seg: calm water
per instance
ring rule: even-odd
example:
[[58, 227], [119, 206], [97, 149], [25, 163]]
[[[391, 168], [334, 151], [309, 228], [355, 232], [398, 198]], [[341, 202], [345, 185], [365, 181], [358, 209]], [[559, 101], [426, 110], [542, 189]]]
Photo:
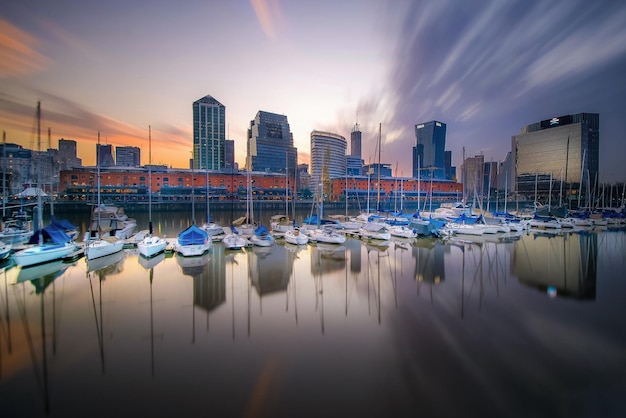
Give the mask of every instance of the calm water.
[[[162, 255], [147, 262], [132, 249], [88, 266], [83, 258], [71, 264], [57, 263], [26, 270], [5, 267], [0, 275], [0, 416], [99, 416], [334, 417], [477, 416], [522, 417], [626, 416], [626, 302], [626, 232], [599, 231], [552, 236], [529, 234], [513, 239], [479, 243], [422, 239], [413, 243], [395, 242], [380, 248], [352, 238], [340, 247], [278, 245], [230, 252], [217, 243], [209, 256], [191, 259]], [[172, 237], [188, 223], [183, 215], [154, 214], [158, 232]], [[145, 228], [144, 214], [138, 228]]]

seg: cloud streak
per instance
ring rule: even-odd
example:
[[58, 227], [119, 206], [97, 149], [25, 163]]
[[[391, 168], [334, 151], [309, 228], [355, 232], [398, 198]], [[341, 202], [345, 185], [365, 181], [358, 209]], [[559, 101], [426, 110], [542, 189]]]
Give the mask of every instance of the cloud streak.
[[276, 31], [276, 23], [281, 14], [279, 7], [278, 0], [249, 0], [254, 10], [257, 20], [266, 36], [270, 38], [275, 38], [277, 34]]
[[38, 43], [35, 38], [0, 17], [0, 78], [4, 78], [28, 75], [45, 69], [51, 62], [48, 58], [36, 50]]
[[[516, 134], [522, 126], [554, 115], [584, 112], [602, 112], [605, 117], [618, 117], [610, 107], [598, 109], [588, 97], [596, 97], [612, 87], [606, 80], [593, 80], [593, 74], [615, 63], [625, 63], [626, 57], [626, 6], [614, 4], [609, 7], [603, 2], [590, 4], [581, 0], [566, 2], [503, 2], [496, 0], [464, 3], [446, 0], [438, 2], [410, 2], [403, 7], [395, 3], [387, 9], [388, 42], [394, 45], [390, 59], [392, 63], [386, 90], [381, 90], [381, 96], [372, 98], [368, 102], [381, 102], [384, 96], [393, 109], [385, 113], [389, 131], [403, 131], [398, 140], [403, 144], [396, 149], [405, 151], [414, 145], [413, 126], [419, 122], [439, 120], [448, 124], [447, 148], [451, 149], [456, 163], [460, 163], [459, 149], [467, 144], [469, 150], [493, 150], [495, 159], [503, 159], [510, 146], [510, 136]], [[412, 162], [404, 161], [406, 170]], [[380, 108], [371, 111], [382, 113]]]
[[[50, 93], [39, 91], [37, 95], [42, 99], [42, 136], [45, 136], [45, 131], [50, 127], [55, 139], [61, 138], [78, 140], [80, 149], [79, 156], [87, 158], [82, 162], [87, 165], [95, 164], [95, 146], [99, 131], [101, 135], [101, 142], [119, 146], [129, 145], [144, 148], [143, 159], [147, 159], [148, 127], [138, 127], [91, 111], [82, 105]], [[0, 122], [7, 130], [7, 141], [18, 143], [28, 148], [37, 149], [37, 140], [35, 130], [35, 121], [36, 103], [28, 104], [7, 94], [0, 94]], [[152, 126], [153, 161], [170, 165], [172, 161], [188, 161], [188, 152], [191, 148], [188, 139], [191, 135], [189, 130], [164, 123], [158, 123]], [[54, 149], [57, 144], [51, 144]]]

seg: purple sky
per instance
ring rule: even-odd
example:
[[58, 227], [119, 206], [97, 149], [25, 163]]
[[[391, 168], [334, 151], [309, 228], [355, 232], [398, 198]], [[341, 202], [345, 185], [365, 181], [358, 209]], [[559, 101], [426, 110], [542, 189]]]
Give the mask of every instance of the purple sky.
[[287, 115], [302, 162], [308, 162], [311, 130], [328, 130], [348, 137], [357, 118], [364, 136], [363, 159], [374, 161], [379, 122], [383, 127], [382, 161], [398, 168], [398, 174], [410, 175], [415, 124], [435, 119], [447, 123], [447, 148], [453, 152], [453, 163], [460, 166], [463, 146], [468, 157], [483, 152], [486, 160], [501, 161], [509, 150], [511, 138], [525, 125], [556, 116], [585, 112], [599, 112], [601, 181], [626, 181], [626, 114], [626, 3], [622, 1], [419, 1], [302, 1], [258, 0], [165, 2], [109, 0], [105, 2], [22, 0], [0, 8], [0, 129], [6, 131], [7, 141], [37, 148], [33, 125], [36, 101], [41, 99], [45, 129], [51, 127], [53, 148], [59, 137], [77, 139], [84, 164], [94, 164], [94, 144], [99, 130], [105, 143], [142, 146], [142, 160], [147, 159], [148, 125], [152, 126], [153, 162], [186, 168], [192, 145], [192, 102], [208, 93], [225, 105], [229, 137], [235, 140], [237, 162], [244, 161], [246, 129], [258, 110]]

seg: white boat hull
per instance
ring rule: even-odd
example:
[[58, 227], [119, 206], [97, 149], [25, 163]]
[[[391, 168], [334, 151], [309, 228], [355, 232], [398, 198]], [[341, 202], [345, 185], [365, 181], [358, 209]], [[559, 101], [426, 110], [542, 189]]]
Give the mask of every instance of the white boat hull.
[[309, 239], [305, 234], [295, 230], [290, 230], [292, 231], [286, 231], [284, 237], [285, 241], [291, 244], [298, 245], [304, 245], [308, 243]]
[[138, 252], [145, 257], [148, 258], [152, 257], [164, 251], [168, 243], [165, 239], [155, 236], [146, 236], [143, 240], [137, 243]]
[[186, 257], [191, 257], [200, 256], [208, 252], [211, 248], [211, 240], [207, 240], [207, 242], [202, 244], [180, 245], [179, 243], [176, 247], [176, 252], [180, 254], [181, 256]]
[[225, 236], [222, 241], [226, 249], [233, 250], [238, 250], [243, 248], [248, 245], [248, 241], [244, 238], [236, 234], [231, 233]]
[[112, 239], [99, 239], [97, 240], [88, 241], [85, 247], [85, 255], [87, 260], [91, 260], [113, 254], [118, 252], [122, 250], [124, 245], [124, 241], [120, 240]]
[[23, 266], [23, 267], [40, 264], [64, 258], [76, 250], [76, 246], [72, 243], [68, 242], [63, 244], [51, 244], [37, 245], [18, 251], [13, 254], [13, 259], [17, 265]]
[[334, 244], [341, 244], [345, 243], [346, 237], [336, 232], [332, 229], [325, 230], [315, 229], [310, 229], [305, 231], [310, 241]]
[[275, 242], [274, 238], [270, 235], [261, 236], [257, 235], [253, 235], [250, 239], [250, 242], [254, 245], [262, 247], [268, 247], [273, 246]]

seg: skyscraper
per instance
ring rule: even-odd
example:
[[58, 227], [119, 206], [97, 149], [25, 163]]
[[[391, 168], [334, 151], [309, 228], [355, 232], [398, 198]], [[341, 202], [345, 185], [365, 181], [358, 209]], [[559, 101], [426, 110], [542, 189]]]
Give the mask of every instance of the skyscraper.
[[293, 144], [293, 136], [286, 116], [263, 111], [258, 111], [254, 120], [250, 121], [250, 127], [248, 131], [248, 138], [249, 144], [248, 155], [250, 159], [251, 167], [251, 171], [260, 171], [280, 173], [284, 173], [288, 165], [291, 177], [294, 175], [297, 164], [297, 149]]
[[536, 188], [539, 195], [544, 195], [551, 190], [560, 189], [560, 179], [564, 180], [563, 193], [576, 200], [580, 192], [585, 196], [597, 180], [599, 168], [599, 113], [581, 113], [547, 119], [522, 128], [519, 135], [513, 136], [511, 153], [515, 170], [515, 190], [526, 195], [534, 194]]
[[223, 170], [225, 162], [225, 106], [209, 95], [193, 102], [193, 164], [195, 169]]
[[115, 150], [116, 156], [116, 166], [132, 167], [136, 167], [140, 166], [140, 148], [133, 146], [117, 146]]
[[113, 156], [112, 145], [108, 144], [96, 144], [96, 154], [98, 157], [97, 165], [98, 164], [102, 167], [108, 167], [115, 166], [115, 162]]
[[347, 161], [347, 165], [348, 175], [358, 176], [362, 175], [363, 171], [362, 146], [362, 133], [360, 130], [358, 122], [354, 127], [351, 133], [350, 155], [346, 156]]
[[421, 123], [415, 126], [416, 146], [414, 149], [413, 168], [414, 177], [417, 177], [417, 173], [418, 167], [423, 170], [420, 174], [421, 178], [445, 179], [446, 177], [445, 154], [446, 128], [446, 124], [438, 121], [431, 121], [429, 122]]
[[79, 167], [83, 164], [81, 158], [77, 158], [77, 144], [75, 140], [65, 139], [62, 138], [58, 140], [58, 154], [59, 170], [67, 170], [73, 167]]
[[362, 133], [360, 129], [358, 122], [354, 127], [351, 133], [351, 139], [350, 156], [362, 158]]
[[323, 183], [324, 194], [330, 194], [330, 179], [337, 177], [345, 177], [346, 173], [346, 159], [347, 143], [344, 137], [334, 133], [318, 131], [311, 131], [311, 188], [316, 196], [319, 192], [319, 186]]
[[225, 148], [224, 154], [225, 158], [224, 171], [231, 172], [236, 172], [235, 159], [235, 141], [233, 140], [226, 139], [224, 143], [225, 143]]

